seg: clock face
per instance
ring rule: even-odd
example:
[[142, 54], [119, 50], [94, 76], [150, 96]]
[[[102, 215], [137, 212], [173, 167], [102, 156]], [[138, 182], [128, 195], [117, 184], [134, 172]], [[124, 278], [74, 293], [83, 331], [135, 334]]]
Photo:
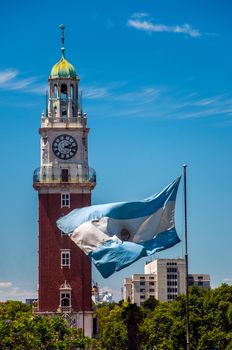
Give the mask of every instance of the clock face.
[[64, 134], [55, 138], [52, 145], [52, 149], [56, 157], [57, 157], [60, 159], [66, 160], [70, 159], [76, 155], [78, 147], [76, 140], [71, 136], [66, 134]]

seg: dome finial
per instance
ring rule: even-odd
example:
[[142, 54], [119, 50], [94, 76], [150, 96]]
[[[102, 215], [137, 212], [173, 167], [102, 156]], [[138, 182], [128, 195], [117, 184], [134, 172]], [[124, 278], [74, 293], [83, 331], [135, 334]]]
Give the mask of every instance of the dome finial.
[[65, 53], [64, 40], [65, 39], [64, 34], [65, 27], [64, 24], [60, 24], [59, 28], [60, 28], [62, 33], [61, 37], [62, 41], [62, 47], [61, 49], [62, 53], [62, 57], [65, 57]]

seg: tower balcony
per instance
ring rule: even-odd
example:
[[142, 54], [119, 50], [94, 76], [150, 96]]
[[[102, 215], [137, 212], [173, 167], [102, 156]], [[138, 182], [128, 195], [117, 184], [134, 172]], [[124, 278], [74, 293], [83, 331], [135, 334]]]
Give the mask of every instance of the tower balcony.
[[78, 166], [70, 168], [56, 168], [49, 166], [43, 166], [45, 167], [40, 167], [35, 170], [33, 176], [33, 187], [37, 190], [42, 187], [56, 187], [60, 185], [67, 185], [75, 187], [86, 188], [86, 187], [92, 190], [96, 184], [96, 173], [94, 169], [89, 167], [87, 168], [78, 168]]
[[42, 122], [41, 127], [44, 128], [50, 128], [48, 127], [55, 128], [64, 127], [64, 124], [66, 127], [73, 128], [86, 128], [87, 126], [87, 117], [85, 112], [82, 117], [82, 115], [77, 115], [79, 116], [75, 117], [66, 118], [66, 116], [56, 117], [51, 117], [53, 116], [44, 117], [46, 116], [42, 115]]

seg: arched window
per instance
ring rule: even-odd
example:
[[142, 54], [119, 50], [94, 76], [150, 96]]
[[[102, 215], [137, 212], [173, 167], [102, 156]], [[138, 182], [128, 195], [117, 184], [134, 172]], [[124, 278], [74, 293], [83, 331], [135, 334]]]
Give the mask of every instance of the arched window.
[[64, 121], [67, 117], [67, 110], [65, 106], [62, 106], [62, 117]]
[[61, 306], [64, 307], [69, 307], [71, 304], [71, 296], [70, 294], [72, 293], [68, 292], [62, 292], [61, 295]]
[[73, 101], [74, 97], [74, 88], [72, 84], [70, 87], [70, 97]]
[[71, 291], [72, 289], [70, 285], [65, 281], [65, 283], [60, 286], [60, 304], [61, 308], [70, 308], [71, 306]]
[[55, 105], [54, 110], [54, 114], [56, 118], [57, 115], [57, 107]]
[[56, 100], [58, 97], [58, 89], [56, 83], [53, 88], [53, 95]]
[[67, 85], [66, 84], [62, 84], [61, 87], [61, 100], [66, 101], [67, 99]]

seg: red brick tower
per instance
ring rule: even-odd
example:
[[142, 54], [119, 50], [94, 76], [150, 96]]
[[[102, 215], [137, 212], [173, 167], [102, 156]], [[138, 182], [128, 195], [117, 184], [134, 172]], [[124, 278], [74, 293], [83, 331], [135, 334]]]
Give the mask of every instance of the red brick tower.
[[58, 313], [69, 319], [72, 324], [84, 329], [86, 335], [92, 335], [91, 288], [91, 265], [87, 256], [72, 242], [70, 238], [58, 230], [56, 226], [56, 221], [60, 216], [65, 215], [75, 208], [91, 205], [91, 192], [96, 183], [95, 171], [88, 166], [88, 139], [87, 114], [82, 112], [78, 97], [78, 87], [79, 79], [73, 66], [65, 59], [64, 50], [64, 26], [61, 24], [62, 36], [62, 56], [60, 61], [53, 66], [48, 80], [49, 84], [49, 95], [47, 112], [42, 114], [41, 127], [39, 131], [41, 139], [41, 167], [35, 170], [33, 186], [38, 191], [39, 201], [39, 300], [38, 305], [40, 313], [53, 314]]

